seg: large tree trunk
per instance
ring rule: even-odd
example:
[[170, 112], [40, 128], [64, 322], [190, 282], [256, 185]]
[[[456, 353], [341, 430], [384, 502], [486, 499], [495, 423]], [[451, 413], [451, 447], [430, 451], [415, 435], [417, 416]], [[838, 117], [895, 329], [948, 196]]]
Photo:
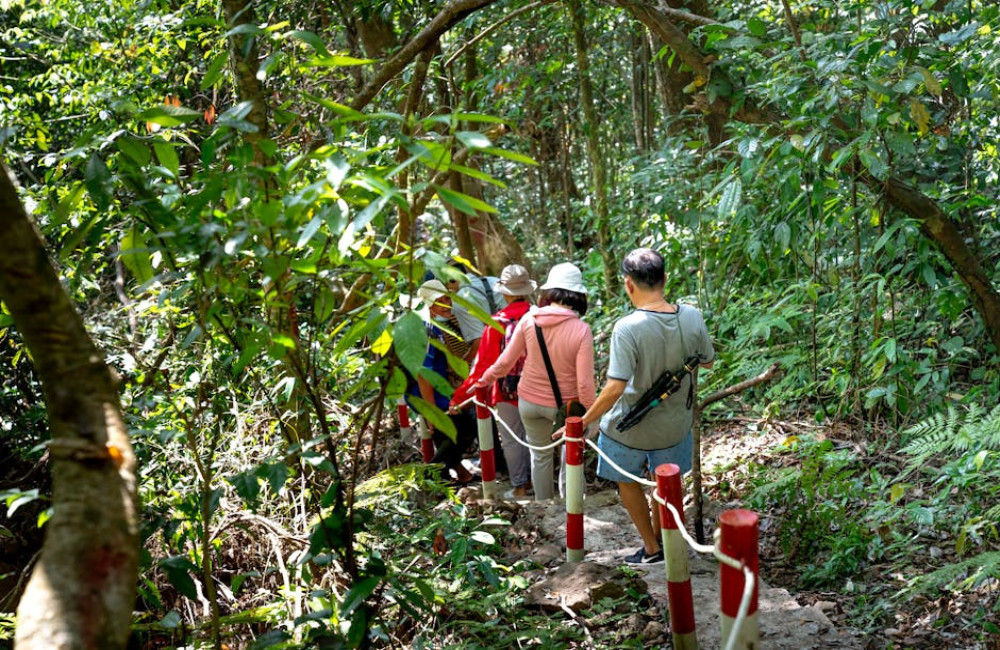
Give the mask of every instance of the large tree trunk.
[[48, 259], [42, 243], [18, 199], [16, 189], [5, 168], [0, 166], [0, 274], [0, 295], [30, 351], [43, 386], [51, 434], [49, 449], [52, 460], [53, 515], [48, 523], [44, 547], [19, 605], [15, 645], [18, 650], [124, 648], [128, 639], [135, 594], [139, 546], [135, 476], [135, 462], [123, 419], [114, 379]]

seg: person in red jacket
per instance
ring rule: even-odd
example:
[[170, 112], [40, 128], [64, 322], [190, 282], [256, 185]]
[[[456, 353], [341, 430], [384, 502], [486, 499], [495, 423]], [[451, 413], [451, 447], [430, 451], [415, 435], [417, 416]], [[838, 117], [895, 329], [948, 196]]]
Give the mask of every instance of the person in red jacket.
[[[506, 305], [492, 315], [502, 332], [489, 324], [484, 328], [476, 359], [468, 377], [455, 391], [451, 401], [451, 412], [475, 393], [475, 384], [499, 357], [510, 340], [517, 322], [532, 309], [528, 298], [538, 286], [523, 266], [514, 264], [505, 267], [493, 289], [504, 297]], [[488, 396], [488, 405], [495, 406], [500, 418], [506, 426], [500, 425], [501, 446], [513, 490], [511, 495], [515, 498], [526, 498], [531, 487], [530, 474], [531, 467], [529, 450], [512, 437], [525, 441], [526, 434], [518, 409], [517, 386], [523, 364], [523, 356], [505, 375], [491, 385]]]

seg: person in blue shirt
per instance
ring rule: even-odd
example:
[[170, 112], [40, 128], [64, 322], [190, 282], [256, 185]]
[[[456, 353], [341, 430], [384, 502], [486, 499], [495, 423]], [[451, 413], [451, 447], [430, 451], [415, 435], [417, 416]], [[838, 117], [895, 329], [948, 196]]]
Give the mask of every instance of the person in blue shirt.
[[[435, 429], [431, 422], [426, 423], [433, 436], [436, 452], [431, 462], [444, 464], [445, 470], [444, 479], [450, 479], [450, 473], [454, 473], [454, 483], [465, 484], [473, 481], [475, 477], [462, 463], [462, 458], [477, 436], [477, 425], [472, 409], [447, 415], [455, 425], [456, 437], [454, 441], [445, 434]], [[418, 289], [417, 294], [428, 306], [432, 322], [426, 326], [429, 342], [423, 367], [444, 378], [449, 378], [445, 333], [436, 323], [445, 323], [452, 320], [451, 299], [444, 285], [439, 280], [428, 280]], [[418, 396], [426, 402], [435, 405], [444, 413], [448, 412], [450, 397], [440, 392], [423, 376], [418, 376], [415, 382], [411, 382], [410, 395]], [[433, 345], [434, 340], [440, 345]]]

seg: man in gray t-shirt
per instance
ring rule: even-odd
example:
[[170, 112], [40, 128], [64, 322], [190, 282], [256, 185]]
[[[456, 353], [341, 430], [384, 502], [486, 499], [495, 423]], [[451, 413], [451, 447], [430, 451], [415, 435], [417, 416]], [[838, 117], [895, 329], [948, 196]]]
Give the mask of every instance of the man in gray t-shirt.
[[[635, 310], [615, 323], [613, 331], [607, 380], [595, 402], [583, 417], [584, 426], [600, 420], [599, 449], [629, 474], [640, 476], [663, 463], [676, 463], [686, 473], [692, 466], [691, 426], [692, 422], [691, 376], [684, 376], [679, 390], [651, 410], [635, 425], [623, 432], [617, 428], [622, 418], [664, 371], [679, 372], [688, 357], [696, 357], [702, 367], [710, 368], [716, 355], [700, 311], [693, 307], [670, 303], [664, 298], [665, 270], [663, 257], [653, 249], [641, 248], [628, 253], [622, 264], [626, 291]], [[633, 564], [652, 564], [664, 561], [659, 541], [659, 510], [654, 507], [652, 511], [640, 484], [615, 468], [602, 457], [598, 464], [598, 476], [617, 483], [622, 501], [643, 540], [643, 547], [624, 560]]]
[[691, 429], [693, 411], [687, 401], [691, 391], [691, 376], [686, 375], [675, 393], [651, 410], [635, 425], [623, 432], [618, 430], [618, 424], [645, 392], [665, 370], [679, 371], [688, 357], [697, 356], [702, 363], [714, 359], [713, 347], [700, 312], [690, 305], [671, 305], [675, 311], [657, 311], [639, 308], [615, 323], [611, 340], [611, 352], [607, 377], [625, 383], [624, 393], [600, 420], [600, 431], [629, 448], [648, 451], [668, 448], [679, 444]]

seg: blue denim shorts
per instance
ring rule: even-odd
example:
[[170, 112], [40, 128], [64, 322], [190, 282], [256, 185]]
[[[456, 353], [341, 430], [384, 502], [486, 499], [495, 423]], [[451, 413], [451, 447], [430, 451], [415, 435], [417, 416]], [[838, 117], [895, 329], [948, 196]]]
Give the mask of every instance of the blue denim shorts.
[[[628, 447], [610, 438], [602, 432], [599, 437], [598, 446], [600, 450], [624, 470], [635, 476], [647, 478], [646, 471], [650, 473], [661, 464], [672, 463], [679, 466], [683, 475], [691, 470], [693, 461], [693, 437], [691, 431], [677, 444], [669, 448], [657, 450], [639, 450]], [[634, 479], [627, 477], [600, 456], [598, 461], [597, 474], [600, 478], [619, 483], [635, 483]]]

